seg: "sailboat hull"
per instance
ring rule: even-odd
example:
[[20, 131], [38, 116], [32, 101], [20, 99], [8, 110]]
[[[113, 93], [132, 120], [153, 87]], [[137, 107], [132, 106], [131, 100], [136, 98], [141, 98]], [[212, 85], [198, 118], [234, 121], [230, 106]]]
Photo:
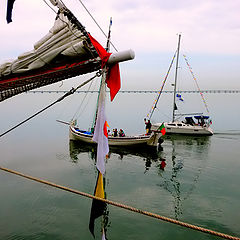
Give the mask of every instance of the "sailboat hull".
[[[109, 146], [134, 146], [143, 145], [156, 147], [158, 146], [159, 138], [161, 137], [161, 133], [158, 132], [154, 132], [150, 135], [146, 135], [144, 134], [132, 136], [118, 137], [109, 136], [108, 139]], [[89, 132], [80, 130], [74, 126], [70, 126], [69, 131], [69, 136], [71, 140], [75, 140], [80, 141], [91, 144], [97, 144], [91, 139], [93, 138], [93, 134]]]
[[[209, 136], [213, 135], [213, 131], [212, 130], [209, 126], [205, 126], [195, 125], [185, 124], [181, 122], [172, 122], [170, 123], [164, 123], [165, 128], [166, 132], [166, 135], [175, 134], [187, 135], [198, 136]], [[162, 123], [156, 123], [152, 125], [152, 128], [156, 130], [160, 127]]]

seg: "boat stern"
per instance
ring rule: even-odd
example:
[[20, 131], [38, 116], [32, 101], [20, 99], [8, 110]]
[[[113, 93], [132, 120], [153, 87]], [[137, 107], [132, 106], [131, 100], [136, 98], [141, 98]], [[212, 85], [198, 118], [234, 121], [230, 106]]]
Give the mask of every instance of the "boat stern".
[[147, 145], [150, 146], [157, 147], [159, 143], [159, 142], [163, 143], [161, 142], [163, 141], [159, 141], [162, 135], [159, 131], [152, 131], [151, 135], [147, 142]]

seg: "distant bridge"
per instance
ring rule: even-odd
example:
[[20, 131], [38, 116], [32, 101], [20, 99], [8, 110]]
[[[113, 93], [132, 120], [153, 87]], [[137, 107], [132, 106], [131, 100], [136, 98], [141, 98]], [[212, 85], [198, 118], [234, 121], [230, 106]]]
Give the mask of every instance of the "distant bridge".
[[[226, 93], [224, 94], [236, 93], [234, 94], [240, 93], [240, 90], [203, 90], [200, 92], [205, 93], [223, 94]], [[136, 94], [143, 93], [157, 93], [160, 91], [150, 90], [120, 90], [119, 93], [132, 93]], [[32, 90], [25, 93], [66, 93], [69, 91], [61, 90], [42, 90], [44, 91], [38, 90]], [[98, 91], [96, 90], [79, 90], [81, 91], [76, 91], [76, 93], [98, 93]], [[179, 93], [199, 93], [199, 91], [193, 90], [184, 90], [180, 91], [176, 91]], [[173, 93], [173, 91], [164, 91], [161, 93]]]

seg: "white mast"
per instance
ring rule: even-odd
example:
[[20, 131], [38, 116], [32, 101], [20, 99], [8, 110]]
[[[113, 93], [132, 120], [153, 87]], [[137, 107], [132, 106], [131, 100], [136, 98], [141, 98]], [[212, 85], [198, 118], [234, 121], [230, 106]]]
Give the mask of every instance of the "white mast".
[[180, 44], [181, 34], [179, 34], [178, 45], [177, 51], [176, 66], [175, 76], [174, 91], [173, 106], [173, 113], [172, 122], [176, 121], [175, 120], [175, 112], [176, 108], [175, 110], [176, 102], [176, 93], [177, 79], [178, 63], [179, 56]]
[[[106, 82], [105, 84], [106, 76], [107, 72], [106, 72], [107, 70], [106, 65], [103, 70], [102, 76], [101, 80], [100, 85], [98, 96], [96, 111], [93, 124], [92, 128], [95, 128], [97, 116], [98, 111], [98, 107], [100, 98], [100, 95], [105, 95], [101, 97], [105, 99], [106, 91]], [[112, 18], [110, 18], [109, 30], [108, 35], [106, 46], [106, 51], [109, 52], [110, 48], [111, 29], [112, 23]], [[105, 100], [104, 103], [105, 105]]]

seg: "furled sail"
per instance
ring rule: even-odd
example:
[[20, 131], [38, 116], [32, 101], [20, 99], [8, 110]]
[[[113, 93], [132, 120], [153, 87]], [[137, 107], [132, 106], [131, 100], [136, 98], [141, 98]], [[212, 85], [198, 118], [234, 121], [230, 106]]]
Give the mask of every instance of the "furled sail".
[[68, 78], [87, 73], [100, 69], [102, 62], [98, 52], [93, 45], [89, 36], [84, 27], [68, 9], [64, 8], [59, 10], [53, 26], [46, 35], [35, 44], [33, 50], [19, 55], [18, 58], [12, 61], [6, 62], [0, 65], [0, 101], [2, 101], [17, 94], [36, 88], [54, 83]]

